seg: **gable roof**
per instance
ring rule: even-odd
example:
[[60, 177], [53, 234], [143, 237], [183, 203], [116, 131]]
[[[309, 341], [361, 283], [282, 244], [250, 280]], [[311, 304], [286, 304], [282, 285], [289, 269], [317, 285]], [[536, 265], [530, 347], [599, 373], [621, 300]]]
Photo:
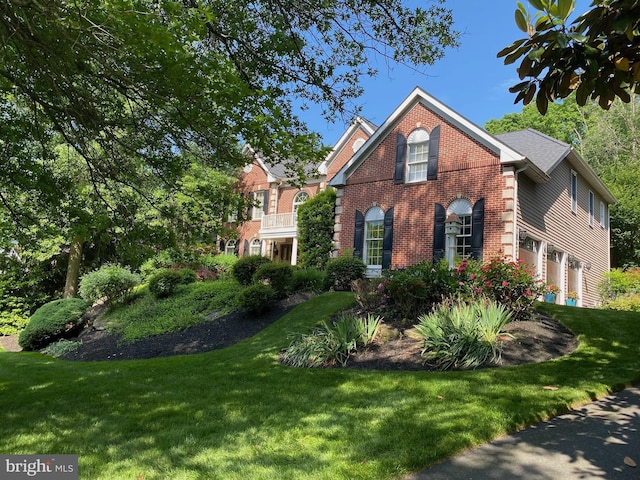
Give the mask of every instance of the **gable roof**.
[[527, 129], [496, 135], [496, 137], [524, 155], [546, 174], [550, 175], [561, 162], [566, 159], [575, 171], [579, 173], [596, 192], [606, 201], [610, 204], [617, 203], [615, 198], [593, 170], [570, 145], [532, 129]]
[[[242, 153], [253, 158], [253, 159], [265, 173], [267, 177], [267, 181], [271, 183], [279, 181], [285, 181], [293, 179], [289, 172], [285, 163], [284, 162], [276, 163], [272, 163], [267, 160], [262, 153], [256, 151], [248, 144], [243, 147]], [[319, 169], [323, 162], [318, 163], [310, 163], [303, 166], [305, 174], [307, 175], [307, 183], [312, 183], [317, 176]]]
[[373, 135], [378, 128], [375, 124], [359, 116], [350, 124], [349, 129], [347, 129], [336, 143], [326, 158], [321, 164], [319, 168], [321, 173], [326, 174], [327, 171], [330, 165], [346, 146], [350, 139], [361, 129], [367, 134], [367, 140]]
[[347, 164], [330, 180], [329, 185], [336, 186], [344, 185], [347, 179], [391, 132], [404, 116], [418, 104], [422, 104], [428, 109], [435, 113], [499, 156], [502, 164], [512, 164], [520, 168], [525, 167], [528, 175], [535, 181], [540, 182], [546, 181], [548, 177], [538, 166], [529, 161], [526, 157], [461, 115], [430, 95], [420, 87], [416, 87], [410, 94], [385, 121], [383, 124], [355, 154]]

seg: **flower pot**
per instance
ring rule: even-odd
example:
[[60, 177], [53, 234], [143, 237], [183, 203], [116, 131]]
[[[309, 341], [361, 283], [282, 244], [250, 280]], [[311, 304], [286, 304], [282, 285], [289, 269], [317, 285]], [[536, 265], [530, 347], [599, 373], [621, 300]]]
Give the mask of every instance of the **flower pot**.
[[555, 303], [556, 301], [556, 294], [552, 293], [545, 293], [544, 296], [544, 301], [547, 303]]
[[576, 301], [578, 300], [569, 298], [567, 299], [566, 300], [566, 305], [569, 306], [576, 306]]

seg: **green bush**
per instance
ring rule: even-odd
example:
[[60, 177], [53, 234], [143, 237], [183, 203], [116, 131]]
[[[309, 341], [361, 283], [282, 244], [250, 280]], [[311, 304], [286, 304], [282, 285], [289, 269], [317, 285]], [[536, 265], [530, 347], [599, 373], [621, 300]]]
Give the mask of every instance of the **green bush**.
[[140, 274], [145, 280], [150, 278], [161, 270], [168, 269], [177, 264], [176, 253], [168, 250], [165, 250], [158, 253], [144, 262], [140, 268]]
[[124, 300], [141, 281], [140, 276], [131, 272], [129, 268], [113, 264], [106, 264], [96, 270], [83, 275], [80, 281], [79, 292], [80, 296], [85, 300], [92, 303], [104, 298], [112, 302], [116, 302]]
[[352, 288], [354, 292], [356, 301], [361, 308], [365, 311], [374, 311], [381, 307], [384, 303], [384, 295], [382, 294], [383, 284], [379, 278], [364, 278], [353, 281]]
[[260, 314], [269, 309], [276, 298], [276, 294], [271, 286], [264, 284], [255, 284], [245, 288], [241, 291], [238, 299], [240, 307], [245, 309], [250, 312], [256, 314]]
[[365, 264], [358, 258], [346, 256], [342, 256], [337, 258], [331, 259], [327, 262], [326, 268], [325, 287], [328, 291], [331, 287], [337, 290], [350, 290], [353, 281], [357, 280], [364, 277], [366, 270]]
[[195, 271], [191, 269], [187, 268], [184, 268], [177, 270], [180, 276], [180, 284], [186, 285], [191, 283], [195, 283], [198, 279], [198, 277]]
[[480, 268], [478, 275], [474, 280], [475, 284], [474, 295], [483, 295], [503, 305], [512, 312], [515, 320], [523, 320], [529, 318], [533, 312], [533, 305], [537, 298], [543, 293], [544, 283], [536, 279], [536, 273], [532, 267], [520, 261], [516, 262], [507, 262], [499, 258], [494, 258]]
[[233, 270], [234, 266], [238, 261], [238, 257], [230, 254], [219, 254], [214, 256], [210, 255], [203, 257], [203, 266], [208, 269], [214, 271], [218, 279], [222, 279], [227, 280], [233, 277]]
[[432, 314], [420, 316], [416, 329], [418, 333], [424, 342], [422, 353], [426, 360], [438, 368], [444, 370], [451, 368], [475, 368], [482, 365], [499, 363], [501, 353], [500, 342], [498, 336], [502, 329], [512, 318], [512, 314], [505, 306], [492, 301], [476, 301], [470, 305], [460, 301], [442, 303]]
[[295, 367], [310, 368], [328, 366], [338, 363], [342, 366], [346, 365], [349, 358], [357, 349], [366, 346], [374, 340], [379, 330], [381, 318], [370, 315], [365, 318], [361, 318], [349, 315], [343, 315], [333, 322], [324, 321], [321, 326], [306, 334], [300, 334], [294, 335], [292, 342], [281, 354], [280, 359], [283, 364]]
[[606, 303], [620, 296], [632, 294], [640, 294], [640, 267], [627, 270], [619, 269], [613, 269], [603, 274], [603, 279], [598, 286], [599, 293], [603, 303]]
[[253, 276], [253, 281], [257, 283], [265, 281], [272, 287], [275, 293], [278, 298], [284, 298], [287, 294], [292, 277], [293, 269], [290, 264], [278, 262], [272, 262], [261, 265]]
[[81, 299], [75, 298], [69, 299], [61, 299], [46, 304], [36, 310], [29, 320], [28, 324], [20, 334], [18, 338], [18, 342], [21, 347], [26, 350], [35, 350], [43, 347], [67, 334], [71, 334], [80, 325], [80, 321], [88, 306], [87, 302]]
[[74, 341], [63, 339], [61, 339], [48, 345], [42, 352], [48, 355], [55, 357], [60, 357], [66, 354], [79, 348], [83, 344], [82, 341]]
[[29, 320], [28, 317], [21, 313], [17, 312], [0, 312], [0, 336], [13, 335], [19, 333], [27, 325]]
[[159, 271], [151, 277], [148, 285], [149, 289], [154, 296], [158, 298], [166, 298], [172, 295], [178, 286], [184, 283], [184, 277], [180, 270], [167, 269]]
[[247, 286], [252, 284], [253, 276], [261, 265], [272, 262], [269, 258], [258, 255], [251, 255], [239, 259], [233, 266], [233, 275], [241, 285]]
[[640, 294], [625, 294], [617, 296], [615, 299], [609, 301], [603, 305], [603, 308], [611, 310], [628, 311], [640, 312]]
[[315, 268], [304, 268], [293, 270], [290, 287], [293, 292], [300, 292], [304, 291], [311, 292], [320, 292], [324, 289], [325, 277], [324, 272]]
[[330, 256], [333, 246], [334, 224], [334, 215], [336, 200], [336, 191], [332, 188], [328, 188], [299, 206], [297, 214], [299, 247], [299, 262], [302, 267], [324, 268]]
[[413, 320], [422, 314], [428, 311], [454, 293], [456, 289], [456, 278], [446, 262], [441, 262], [434, 264], [427, 262], [423, 262], [412, 266], [388, 271], [384, 273], [380, 286], [381, 293], [387, 297], [392, 308], [403, 318]]

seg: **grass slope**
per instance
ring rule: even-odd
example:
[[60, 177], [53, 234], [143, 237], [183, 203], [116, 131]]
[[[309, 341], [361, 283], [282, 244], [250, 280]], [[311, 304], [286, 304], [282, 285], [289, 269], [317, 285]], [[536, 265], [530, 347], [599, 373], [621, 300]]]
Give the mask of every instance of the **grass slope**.
[[[4, 415], [0, 427], [0, 451], [7, 453], [79, 453], [81, 479], [390, 479], [415, 471], [466, 448], [566, 411], [571, 407], [640, 380], [640, 314], [544, 306], [578, 335], [581, 343], [574, 355], [541, 364], [466, 372], [384, 372], [337, 369], [308, 370], [287, 368], [276, 363], [277, 352], [288, 343], [287, 333], [305, 329], [353, 303], [353, 296], [345, 293], [330, 293], [311, 299], [256, 336], [230, 348], [199, 355], [126, 362], [73, 363], [51, 359], [35, 353], [0, 353], [0, 406]], [[557, 385], [558, 391], [542, 390], [545, 385]]]

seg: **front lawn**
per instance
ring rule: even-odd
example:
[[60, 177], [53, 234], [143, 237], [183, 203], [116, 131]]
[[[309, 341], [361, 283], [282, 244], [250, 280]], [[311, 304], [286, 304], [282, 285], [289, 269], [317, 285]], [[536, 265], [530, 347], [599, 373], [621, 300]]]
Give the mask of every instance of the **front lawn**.
[[[35, 353], [0, 353], [0, 404], [3, 420], [0, 424], [0, 450], [4, 453], [38, 453], [79, 454], [81, 479], [384, 479], [396, 478], [420, 469], [464, 449], [563, 412], [572, 406], [640, 381], [640, 314], [580, 309], [544, 304], [544, 308], [574, 331], [580, 339], [580, 348], [570, 356], [540, 364], [462, 372], [391, 372], [338, 369], [295, 369], [282, 366], [275, 361], [278, 351], [288, 344], [287, 333], [307, 328], [352, 304], [353, 296], [347, 293], [329, 293], [311, 299], [253, 338], [226, 349], [198, 355], [123, 362], [75, 363], [58, 360]], [[542, 388], [551, 385], [559, 388], [555, 391]]]

